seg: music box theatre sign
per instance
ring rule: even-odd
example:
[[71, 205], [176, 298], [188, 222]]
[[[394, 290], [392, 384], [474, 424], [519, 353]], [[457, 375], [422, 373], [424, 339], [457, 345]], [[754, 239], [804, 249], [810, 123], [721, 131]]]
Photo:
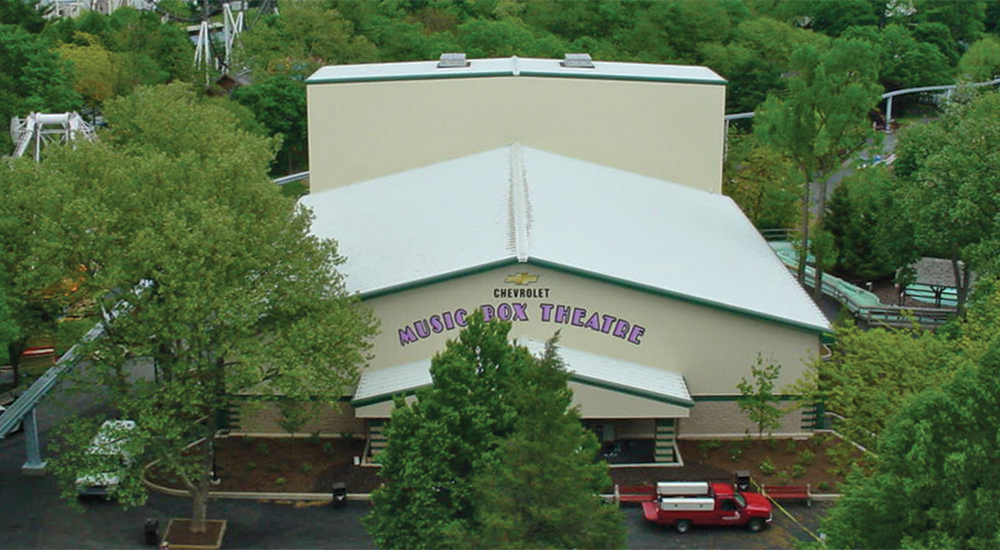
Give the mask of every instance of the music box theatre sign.
[[[646, 331], [645, 327], [611, 312], [593, 311], [580, 305], [557, 303], [551, 288], [497, 287], [492, 290], [493, 300], [514, 299], [528, 299], [545, 300], [533, 303], [529, 302], [507, 301], [482, 304], [477, 309], [482, 312], [484, 320], [489, 321], [495, 318], [516, 323], [536, 321], [541, 323], [571, 326], [589, 330], [624, 340], [639, 347]], [[399, 346], [404, 346], [440, 333], [460, 329], [466, 325], [472, 310], [461, 306], [439, 313], [435, 313], [397, 329]], [[529, 285], [538, 281], [541, 276], [527, 273], [517, 273], [505, 277], [505, 283], [520, 285]]]

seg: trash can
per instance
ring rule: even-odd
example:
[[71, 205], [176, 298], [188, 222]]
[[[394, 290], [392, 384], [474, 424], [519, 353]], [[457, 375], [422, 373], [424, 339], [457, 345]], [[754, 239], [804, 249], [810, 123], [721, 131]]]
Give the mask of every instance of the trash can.
[[332, 506], [335, 508], [344, 508], [347, 503], [347, 494], [346, 483], [342, 482], [334, 482], [332, 485]]
[[735, 471], [735, 485], [738, 490], [742, 492], [746, 492], [750, 490], [751, 486], [751, 479], [750, 472], [746, 470]]
[[145, 520], [143, 529], [144, 535], [144, 542], [147, 546], [151, 546], [155, 547], [159, 546], [159, 520], [156, 518], [148, 518]]

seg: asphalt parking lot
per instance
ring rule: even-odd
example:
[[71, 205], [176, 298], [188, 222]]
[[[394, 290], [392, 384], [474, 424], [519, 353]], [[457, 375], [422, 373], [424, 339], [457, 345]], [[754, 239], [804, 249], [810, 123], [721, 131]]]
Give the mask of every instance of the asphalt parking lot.
[[[115, 503], [98, 500], [87, 501], [81, 514], [60, 497], [52, 476], [24, 477], [20, 469], [25, 457], [23, 434], [14, 434], [0, 442], [0, 549], [34, 548], [43, 549], [82, 548], [143, 548], [143, 525], [147, 518], [157, 518], [163, 527], [171, 517], [190, 517], [190, 500], [155, 493], [143, 507], [126, 510]], [[357, 549], [374, 548], [373, 540], [365, 532], [359, 520], [368, 512], [368, 504], [352, 501], [346, 509], [334, 509], [329, 506], [297, 506], [288, 503], [224, 500], [209, 503], [209, 517], [229, 521], [223, 548], [338, 548]], [[792, 549], [795, 539], [808, 540], [810, 535], [777, 511], [772, 526], [758, 534], [739, 528], [697, 528], [684, 535], [644, 521], [639, 505], [623, 508], [628, 531], [627, 547], [637, 549], [671, 548], [766, 549]], [[802, 503], [786, 506], [804, 525], [815, 532], [819, 519], [828, 507], [816, 502], [811, 509]], [[39, 413], [44, 457], [46, 435], [57, 415], [51, 408], [41, 407]], [[81, 413], [87, 410], [86, 404], [73, 402], [71, 409]]]
[[[671, 529], [645, 521], [640, 506], [630, 506], [623, 509], [628, 530], [627, 546], [631, 549], [793, 549], [796, 540], [813, 540], [807, 531], [776, 509], [774, 519], [768, 528], [758, 533], [753, 533], [744, 528], [716, 527], [709, 528], [697, 527], [682, 535]], [[829, 507], [828, 503], [813, 503], [812, 508], [803, 503], [793, 503], [784, 506], [798, 521], [812, 532], [816, 534], [819, 521]]]

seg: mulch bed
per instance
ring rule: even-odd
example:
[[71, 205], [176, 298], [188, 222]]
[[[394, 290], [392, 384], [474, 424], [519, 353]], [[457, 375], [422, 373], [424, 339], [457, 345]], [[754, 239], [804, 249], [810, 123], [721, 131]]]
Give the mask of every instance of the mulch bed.
[[[845, 454], [848, 460], [861, 460], [863, 453], [832, 437], [819, 436], [792, 443], [787, 439], [769, 441], [749, 440], [719, 441], [712, 443], [685, 440], [677, 443], [684, 461], [684, 467], [635, 467], [610, 469], [613, 483], [624, 486], [649, 485], [661, 481], [732, 481], [736, 470], [748, 470], [758, 483], [773, 485], [811, 485], [814, 492], [833, 492], [845, 473], [844, 460], [836, 461], [829, 455]], [[377, 467], [354, 466], [353, 457], [362, 455], [364, 442], [357, 439], [327, 439], [253, 438], [233, 436], [215, 441], [218, 473], [222, 481], [215, 491], [311, 493], [328, 493], [334, 482], [345, 482], [349, 493], [370, 493], [382, 483]], [[183, 488], [179, 483], [160, 472], [151, 471], [151, 480], [168, 487]], [[761, 469], [766, 458], [774, 468], [770, 474]], [[741, 447], [738, 459], [733, 460], [733, 446]]]
[[209, 547], [218, 548], [221, 544], [226, 522], [222, 520], [206, 520], [206, 531], [197, 533], [190, 530], [191, 519], [172, 519], [164, 536], [171, 548], [196, 547]]
[[[222, 481], [212, 491], [312, 493], [329, 493], [334, 482], [345, 482], [349, 493], [369, 493], [381, 483], [377, 476], [378, 468], [355, 466], [352, 459], [362, 454], [365, 441], [358, 439], [325, 439], [317, 440], [298, 438], [255, 438], [232, 436], [216, 439], [215, 444], [217, 472]], [[180, 481], [154, 467], [150, 471], [149, 477], [151, 481], [171, 488], [184, 489]]]

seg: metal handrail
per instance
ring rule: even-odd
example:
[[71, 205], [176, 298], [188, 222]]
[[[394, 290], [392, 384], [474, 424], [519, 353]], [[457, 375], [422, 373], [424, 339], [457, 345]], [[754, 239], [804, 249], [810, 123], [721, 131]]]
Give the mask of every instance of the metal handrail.
[[[17, 424], [24, 416], [32, 411], [37, 404], [57, 383], [60, 375], [78, 362], [77, 351], [80, 344], [76, 344], [56, 362], [56, 365], [49, 369], [40, 377], [22, 394], [7, 409], [0, 417], [0, 439], [4, 438]], [[97, 323], [82, 339], [82, 343], [89, 342], [104, 333], [103, 323]]]

